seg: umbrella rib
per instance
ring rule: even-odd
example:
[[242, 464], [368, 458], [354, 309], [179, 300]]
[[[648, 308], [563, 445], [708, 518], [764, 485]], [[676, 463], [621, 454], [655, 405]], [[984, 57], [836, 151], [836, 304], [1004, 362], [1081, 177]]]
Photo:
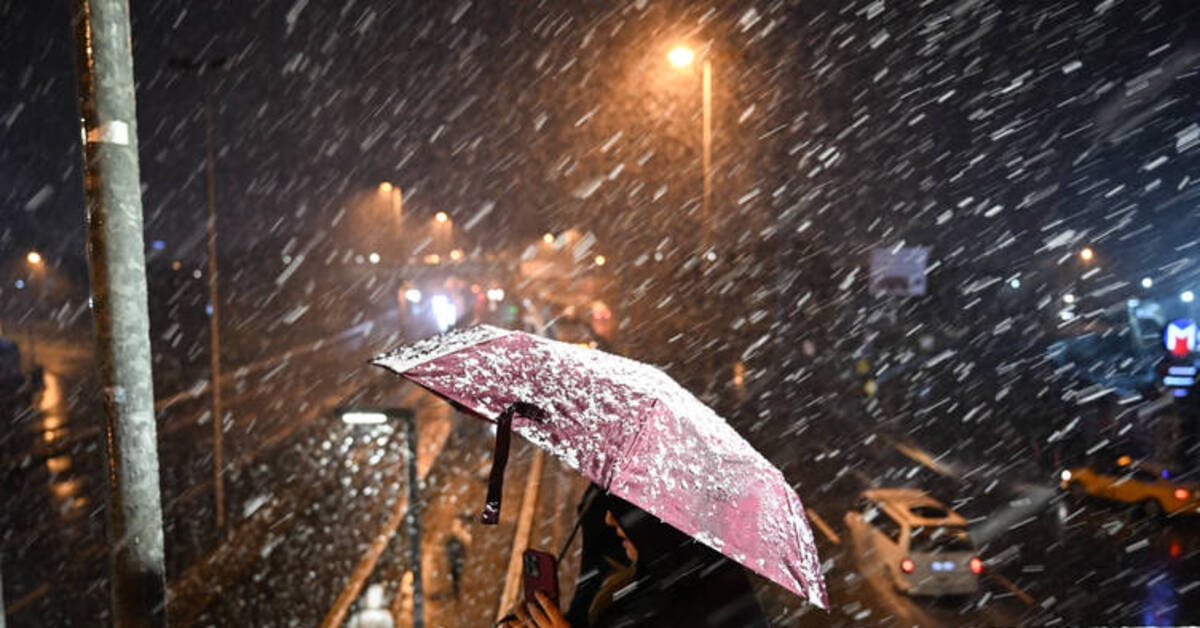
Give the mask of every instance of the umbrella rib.
[[610, 489], [613, 482], [621, 470], [621, 466], [624, 461], [630, 458], [640, 443], [641, 439], [654, 415], [654, 410], [661, 402], [657, 399], [653, 399], [648, 410], [650, 416], [645, 420], [641, 421], [637, 432], [621, 453], [621, 455], [614, 463], [605, 482], [604, 488], [607, 492]]

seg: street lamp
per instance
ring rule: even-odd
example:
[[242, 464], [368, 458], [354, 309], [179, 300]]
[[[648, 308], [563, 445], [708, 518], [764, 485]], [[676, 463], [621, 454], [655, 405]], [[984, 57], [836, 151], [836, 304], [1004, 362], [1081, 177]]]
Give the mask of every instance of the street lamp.
[[40, 266], [43, 264], [44, 260], [42, 256], [39, 252], [35, 251], [29, 251], [26, 257], [26, 260], [30, 265], [35, 266]]
[[435, 220], [439, 223], [446, 223], [449, 219], [447, 213], [440, 211], [435, 215]]
[[385, 181], [380, 183], [378, 188], [381, 194], [386, 194], [389, 198], [392, 213], [396, 221], [398, 230], [401, 227], [400, 222], [402, 218], [403, 202], [403, 192], [401, 188], [388, 181]]
[[1094, 250], [1090, 247], [1084, 247], [1079, 253], [1080, 259], [1085, 262], [1089, 262], [1093, 261], [1095, 255]]
[[1153, 279], [1150, 277], [1143, 277], [1140, 282], [1142, 287], [1145, 289], [1149, 289], [1153, 287], [1154, 283]]
[[[711, 244], [712, 232], [711, 202], [712, 174], [711, 148], [712, 138], [712, 76], [711, 61], [704, 57], [702, 65], [702, 87], [703, 129], [702, 133], [703, 153], [703, 185], [702, 212], [704, 223], [704, 248], [708, 249]], [[677, 46], [668, 53], [668, 61], [677, 68], [683, 68], [691, 65], [697, 55], [687, 46]]]
[[217, 251], [217, 219], [215, 207], [215, 166], [213, 132], [212, 94], [207, 75], [208, 71], [222, 70], [229, 67], [231, 61], [224, 57], [210, 59], [173, 57], [168, 61], [169, 66], [177, 70], [193, 72], [201, 79], [203, 94], [206, 198], [207, 212], [207, 253], [210, 341], [210, 390], [213, 437], [213, 470], [215, 522], [218, 530], [224, 530], [225, 524], [223, 429], [223, 409], [221, 380], [219, 282]]
[[677, 46], [668, 53], [668, 58], [671, 63], [677, 67], [684, 67], [689, 65], [693, 62], [695, 55], [691, 49], [685, 46]]

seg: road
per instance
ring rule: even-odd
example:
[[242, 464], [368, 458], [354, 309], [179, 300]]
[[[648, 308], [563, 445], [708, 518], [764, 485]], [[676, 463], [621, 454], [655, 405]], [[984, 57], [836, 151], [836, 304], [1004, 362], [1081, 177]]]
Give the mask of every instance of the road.
[[[340, 404], [394, 405], [413, 409], [418, 425], [424, 614], [429, 626], [486, 626], [499, 612], [512, 551], [526, 544], [556, 551], [568, 532], [583, 481], [549, 457], [539, 464], [531, 447], [518, 439], [508, 473], [502, 522], [495, 527], [477, 524], [493, 440], [487, 424], [455, 414], [444, 403], [362, 363], [388, 339], [368, 326], [229, 371], [225, 424], [229, 526], [219, 534], [212, 518], [211, 426], [204, 393], [173, 394], [159, 400], [160, 455], [172, 625], [320, 625], [357, 612], [364, 590], [377, 583], [401, 626], [409, 624], [415, 606], [403, 517], [408, 512], [405, 438], [398, 426], [355, 427], [337, 423], [330, 410]], [[1018, 457], [964, 447], [954, 438], [829, 407], [800, 419], [777, 419], [778, 428], [734, 414], [733, 423], [797, 486], [814, 522], [831, 598], [830, 612], [819, 612], [773, 584], [757, 580], [761, 601], [773, 624], [782, 626], [1136, 624], [1198, 623], [1200, 617], [1200, 534], [1194, 521], [1154, 522], [1109, 505], [1063, 501], [1049, 473]], [[107, 614], [103, 468], [89, 352], [76, 345], [48, 343], [38, 349], [49, 374], [39, 413], [21, 419], [3, 442], [3, 577], [8, 626], [89, 625]], [[903, 597], [860, 565], [841, 518], [867, 486], [922, 486], [969, 517], [988, 566], [979, 596], [937, 601]], [[455, 537], [464, 549], [457, 596], [451, 565]], [[577, 554], [568, 552], [561, 583], [569, 600]], [[522, 510], [533, 524], [526, 540], [516, 538]], [[776, 407], [771, 416], [794, 417], [794, 408]]]

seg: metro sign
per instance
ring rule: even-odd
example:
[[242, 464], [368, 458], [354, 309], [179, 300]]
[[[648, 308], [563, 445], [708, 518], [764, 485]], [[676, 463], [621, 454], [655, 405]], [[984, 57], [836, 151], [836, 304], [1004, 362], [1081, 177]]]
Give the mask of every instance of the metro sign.
[[1192, 319], [1181, 318], [1170, 322], [1166, 327], [1163, 333], [1163, 346], [1173, 357], [1185, 357], [1196, 350], [1197, 336], [1197, 325]]

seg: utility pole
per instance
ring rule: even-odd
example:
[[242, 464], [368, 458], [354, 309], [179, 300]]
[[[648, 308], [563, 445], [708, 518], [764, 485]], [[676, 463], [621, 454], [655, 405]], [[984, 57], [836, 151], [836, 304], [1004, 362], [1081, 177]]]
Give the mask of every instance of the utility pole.
[[78, 102], [83, 124], [83, 158], [88, 230], [88, 247], [99, 374], [104, 393], [106, 473], [109, 487], [107, 512], [112, 600], [112, 624], [120, 628], [166, 626], [166, 596], [162, 520], [152, 379], [134, 84], [128, 4], [126, 0], [73, 0], [73, 13], [76, 53]]
[[200, 74], [204, 92], [203, 109], [205, 128], [205, 163], [207, 218], [207, 265], [208, 273], [210, 337], [210, 380], [211, 412], [213, 443], [213, 476], [215, 520], [218, 532], [223, 531], [225, 524], [225, 507], [223, 473], [223, 410], [221, 390], [220, 319], [215, 201], [215, 187], [211, 90], [203, 71], [207, 69], [219, 70], [227, 66], [227, 58], [219, 58], [207, 62], [194, 59], [171, 58], [168, 65], [177, 69], [196, 71]]

